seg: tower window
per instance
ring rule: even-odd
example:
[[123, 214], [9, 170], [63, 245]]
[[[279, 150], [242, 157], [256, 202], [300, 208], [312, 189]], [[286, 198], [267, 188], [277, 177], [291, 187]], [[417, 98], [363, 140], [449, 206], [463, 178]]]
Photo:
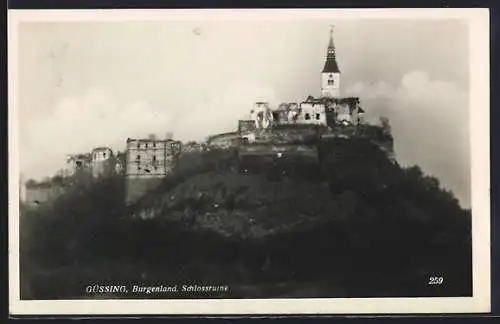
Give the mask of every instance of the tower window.
[[306, 113], [305, 116], [305, 120], [310, 120], [311, 118], [310, 114], [308, 113]]
[[334, 85], [334, 80], [333, 79], [329, 79], [328, 81], [328, 85]]
[[318, 112], [316, 115], [316, 120], [320, 120], [320, 115]]

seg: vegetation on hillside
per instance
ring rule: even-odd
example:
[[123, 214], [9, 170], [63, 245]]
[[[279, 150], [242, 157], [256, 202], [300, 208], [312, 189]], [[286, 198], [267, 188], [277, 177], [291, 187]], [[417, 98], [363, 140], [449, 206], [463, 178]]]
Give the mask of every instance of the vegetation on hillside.
[[[96, 282], [109, 284], [184, 282], [203, 284], [228, 284], [231, 290], [221, 295], [205, 294], [199, 297], [310, 297], [463, 296], [471, 295], [471, 213], [461, 208], [451, 192], [441, 189], [437, 179], [424, 175], [419, 167], [401, 168], [390, 161], [378, 147], [363, 139], [334, 139], [323, 144], [320, 150], [324, 178], [293, 174], [274, 182], [265, 174], [240, 174], [233, 167], [234, 153], [218, 151], [181, 156], [178, 172], [134, 206], [127, 208], [123, 205], [123, 178], [117, 176], [79, 185], [59, 198], [50, 207], [21, 211], [21, 258], [22, 298], [45, 299], [86, 297], [84, 286]], [[443, 277], [444, 283], [438, 286], [429, 285], [430, 277]], [[166, 297], [162, 294], [141, 296], [146, 298]], [[171, 298], [187, 297], [178, 293]]]

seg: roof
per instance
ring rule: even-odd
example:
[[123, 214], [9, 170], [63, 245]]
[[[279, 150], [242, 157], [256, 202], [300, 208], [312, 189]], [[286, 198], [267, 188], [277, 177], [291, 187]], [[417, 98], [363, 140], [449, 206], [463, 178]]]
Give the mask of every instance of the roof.
[[334, 56], [333, 58], [327, 58], [322, 73], [340, 73], [340, 71], [336, 60]]
[[333, 31], [331, 28], [330, 32], [330, 36], [329, 43], [327, 51], [327, 58], [322, 73], [340, 73], [340, 72], [336, 59], [335, 48], [333, 40]]

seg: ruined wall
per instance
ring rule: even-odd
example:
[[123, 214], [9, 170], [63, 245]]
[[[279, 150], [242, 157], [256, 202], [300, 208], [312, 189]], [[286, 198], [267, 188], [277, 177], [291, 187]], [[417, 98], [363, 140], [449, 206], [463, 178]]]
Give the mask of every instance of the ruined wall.
[[216, 135], [211, 137], [207, 142], [208, 146], [212, 148], [216, 148], [225, 149], [232, 147], [237, 146], [239, 142], [239, 136], [240, 138], [239, 132], [230, 132], [232, 133], [228, 133]]
[[66, 176], [80, 176], [84, 174], [92, 174], [92, 161], [91, 156], [88, 152], [87, 154], [71, 154], [67, 156], [66, 167], [65, 172]]
[[238, 131], [240, 135], [255, 131], [256, 129], [256, 124], [254, 120], [239, 120], [238, 125]]
[[298, 116], [297, 121], [299, 123], [305, 124], [326, 125], [327, 121], [326, 116], [325, 106], [320, 103], [314, 103], [304, 102], [300, 104], [300, 108], [301, 112]]
[[26, 186], [25, 191], [25, 197], [24, 202], [28, 204], [28, 205], [37, 206], [54, 200], [62, 194], [64, 193], [65, 189], [64, 187], [56, 185], [48, 186]]
[[110, 176], [114, 171], [114, 162], [115, 160], [113, 155], [113, 151], [109, 148], [95, 148], [91, 153], [92, 160], [91, 165], [92, 173], [93, 177]]
[[305, 125], [280, 125], [273, 127], [273, 128], [255, 132], [253, 143], [260, 144], [273, 144], [277, 145], [284, 144], [299, 144], [314, 143], [323, 128], [313, 125]]
[[127, 139], [126, 163], [125, 178], [125, 202], [127, 205], [135, 202], [150, 191], [156, 188], [162, 181], [167, 176], [173, 173], [178, 163], [178, 159], [181, 148], [180, 142], [172, 140], [138, 139]]
[[255, 140], [243, 142], [238, 149], [238, 157], [240, 168], [246, 169], [250, 169], [264, 165], [268, 162], [284, 166], [289, 164], [290, 166], [299, 165], [303, 163], [312, 164], [316, 164], [318, 159], [317, 141], [319, 140], [319, 128], [314, 125], [281, 125], [255, 133]]

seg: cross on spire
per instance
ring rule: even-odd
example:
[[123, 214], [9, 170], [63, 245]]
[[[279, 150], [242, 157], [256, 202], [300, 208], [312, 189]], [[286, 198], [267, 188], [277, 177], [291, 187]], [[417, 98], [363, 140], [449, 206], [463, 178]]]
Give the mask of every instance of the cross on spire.
[[334, 51], [333, 52], [334, 55], [335, 48], [333, 40], [333, 35], [334, 25], [330, 25], [330, 36], [328, 48], [329, 52], [330, 55], [330, 51]]
[[334, 43], [333, 38], [333, 33], [334, 25], [330, 25], [330, 35], [328, 47], [327, 52], [327, 58], [325, 64], [325, 66], [323, 72], [332, 72], [336, 73], [340, 72], [336, 60], [336, 56]]

